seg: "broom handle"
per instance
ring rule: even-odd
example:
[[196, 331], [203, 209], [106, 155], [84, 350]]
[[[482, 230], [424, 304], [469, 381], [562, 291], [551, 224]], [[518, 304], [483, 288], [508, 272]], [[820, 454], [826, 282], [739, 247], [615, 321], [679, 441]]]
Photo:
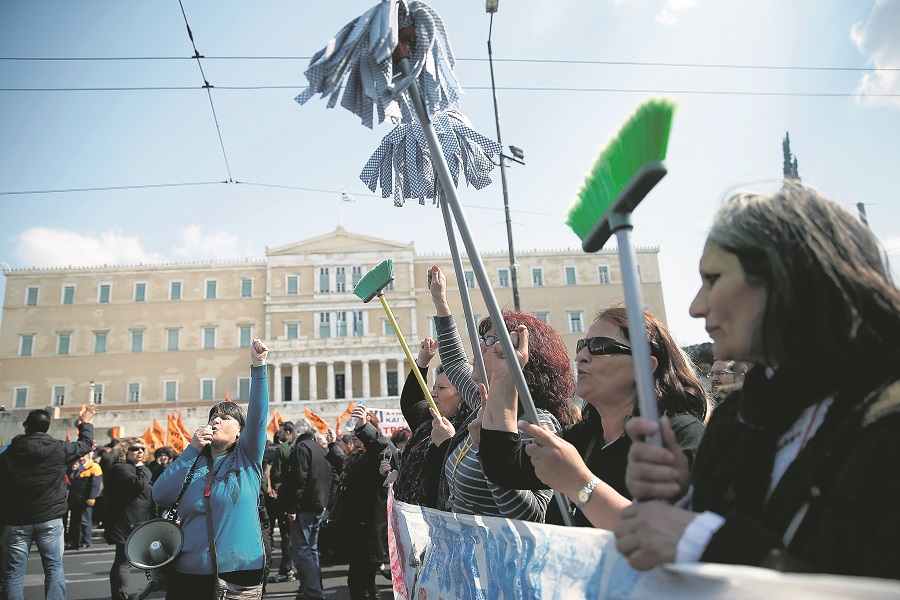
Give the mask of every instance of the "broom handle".
[[[508, 331], [499, 306], [493, 291], [483, 263], [472, 238], [445, 158], [419, 90], [417, 81], [413, 80], [409, 86], [408, 90], [431, 153], [432, 162], [451, 210], [487, 307], [511, 374], [519, 394], [519, 400], [529, 421], [535, 425], [540, 426], [537, 410], [526, 382]], [[554, 490], [554, 496], [559, 507], [563, 522], [567, 526], [572, 526], [568, 503], [565, 497], [558, 491]], [[408, 75], [410, 71], [408, 58], [401, 58], [398, 63], [402, 74]]]
[[[636, 378], [638, 401], [641, 416], [658, 422], [659, 418], [657, 400], [654, 382], [650, 350], [635, 253], [631, 238], [630, 212], [623, 215], [615, 213], [610, 218], [611, 226], [616, 227], [616, 221], [622, 222], [615, 231], [616, 235], [626, 301], [626, 313], [629, 324], [630, 340]], [[654, 435], [648, 437], [646, 441], [662, 447], [661, 435], [658, 430]]]
[[489, 383], [486, 374], [486, 370], [480, 348], [474, 316], [472, 309], [471, 300], [465, 280], [464, 272], [451, 217], [447, 203], [442, 200], [443, 191], [440, 182], [436, 182], [436, 195], [438, 195], [452, 256], [465, 317], [468, 336], [471, 343], [475, 366], [480, 381], [484, 383], [485, 387], [489, 389]]
[[384, 295], [379, 293], [378, 295], [385, 312], [393, 327], [395, 334], [403, 349], [415, 375], [431, 408], [440, 416], [440, 412], [433, 399], [425, 381], [405, 340]]

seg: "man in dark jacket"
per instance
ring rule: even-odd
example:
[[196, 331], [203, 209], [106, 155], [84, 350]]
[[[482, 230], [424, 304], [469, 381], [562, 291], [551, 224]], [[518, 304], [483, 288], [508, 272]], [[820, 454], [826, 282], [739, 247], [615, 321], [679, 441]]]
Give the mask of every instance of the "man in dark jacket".
[[73, 462], [91, 450], [93, 443], [93, 427], [91, 421], [97, 409], [93, 404], [80, 413], [79, 436], [75, 443], [56, 440], [47, 434], [52, 418], [47, 410], [32, 410], [24, 422], [25, 434], [17, 436], [0, 456], [0, 479], [3, 483], [3, 491], [0, 495], [0, 520], [2, 548], [2, 562], [0, 570], [3, 574], [2, 596], [6, 598], [23, 598], [25, 570], [32, 542], [37, 542], [45, 575], [45, 591], [47, 599], [64, 600], [67, 595], [63, 565], [63, 516], [67, 510], [65, 473]]
[[314, 427], [306, 419], [299, 419], [294, 425], [295, 439], [288, 462], [286, 473], [282, 473], [282, 483], [278, 493], [279, 500], [290, 521], [292, 555], [300, 585], [296, 599], [301, 600], [322, 600], [323, 594], [317, 544], [319, 528], [328, 501], [332, 483], [332, 469], [325, 456], [325, 451], [316, 440]]
[[120, 462], [115, 462], [105, 476], [105, 488], [104, 492], [106, 512], [104, 536], [108, 544], [114, 544], [116, 553], [110, 572], [110, 587], [113, 600], [127, 600], [130, 596], [125, 590], [125, 577], [130, 569], [125, 552], [125, 543], [134, 526], [150, 519], [152, 502], [151, 497], [151, 470], [143, 463], [147, 447], [141, 438], [131, 438], [123, 442], [124, 448], [112, 449]]

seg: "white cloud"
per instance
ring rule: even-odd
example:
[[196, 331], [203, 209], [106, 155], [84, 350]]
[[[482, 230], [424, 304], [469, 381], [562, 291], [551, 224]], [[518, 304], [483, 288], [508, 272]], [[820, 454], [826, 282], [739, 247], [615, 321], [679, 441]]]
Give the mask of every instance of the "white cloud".
[[25, 230], [19, 235], [15, 253], [21, 260], [24, 265], [36, 267], [97, 266], [107, 264], [130, 264], [166, 262], [165, 256], [145, 250], [137, 237], [129, 237], [116, 230], [101, 233], [97, 236], [91, 236], [67, 230], [38, 227]]
[[[869, 63], [875, 68], [897, 68], [900, 62], [900, 0], [877, 0], [866, 23], [859, 22], [853, 25], [850, 32], [850, 37], [861, 53], [865, 55]], [[884, 106], [900, 108], [900, 97], [889, 98], [867, 97], [863, 94], [900, 94], [900, 72], [896, 71], [880, 71], [863, 74], [856, 89], [857, 103], [866, 106]]]
[[173, 254], [183, 259], [194, 260], [233, 258], [241, 256], [238, 247], [238, 239], [236, 235], [221, 232], [205, 236], [199, 225], [192, 225], [180, 231], [181, 239], [181, 244], [173, 249]]
[[529, 25], [533, 34], [538, 35], [546, 33], [559, 26], [566, 18], [570, 18], [572, 9], [570, 6], [570, 0], [541, 0], [534, 5]]
[[663, 7], [660, 12], [656, 15], [655, 20], [660, 23], [666, 26], [672, 26], [677, 22], [682, 12], [696, 8], [697, 4], [697, 0], [666, 0]]

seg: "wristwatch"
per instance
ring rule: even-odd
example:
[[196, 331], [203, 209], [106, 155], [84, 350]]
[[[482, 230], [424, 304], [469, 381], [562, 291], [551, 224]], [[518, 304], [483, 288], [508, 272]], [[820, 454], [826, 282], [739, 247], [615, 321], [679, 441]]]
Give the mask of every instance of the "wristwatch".
[[600, 478], [594, 478], [582, 487], [578, 492], [574, 500], [574, 504], [577, 509], [581, 510], [586, 503], [590, 500], [592, 492], [602, 481]]

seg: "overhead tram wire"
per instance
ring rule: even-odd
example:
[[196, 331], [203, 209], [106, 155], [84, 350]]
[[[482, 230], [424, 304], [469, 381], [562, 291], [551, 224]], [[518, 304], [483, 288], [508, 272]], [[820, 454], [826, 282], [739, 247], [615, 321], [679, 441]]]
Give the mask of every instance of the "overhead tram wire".
[[0, 196], [61, 193], [103, 191], [127, 190], [195, 186], [228, 184], [228, 181], [208, 181], [204, 182], [187, 182], [155, 184], [141, 184], [133, 185], [74, 188], [37, 190], [5, 191], [0, 191]]
[[[527, 64], [625, 66], [649, 67], [714, 69], [757, 70], [822, 71], [875, 72], [883, 72], [900, 71], [900, 67], [857, 67], [786, 65], [749, 65], [718, 63], [691, 63], [647, 61], [599, 60], [575, 59], [558, 59], [494, 58], [495, 62], [518, 63]], [[56, 61], [163, 61], [194, 60], [197, 56], [157, 56], [155, 57], [0, 57], [0, 61], [45, 61], [49, 62]], [[199, 56], [207, 60], [309, 60], [312, 56]], [[456, 57], [459, 62], [487, 62], [488, 59], [479, 57], [467, 58]]]
[[201, 61], [202, 56], [199, 52], [196, 46], [190, 26], [187, 19], [182, 0], [178, 0], [187, 30], [188, 35], [194, 50], [194, 55], [192, 58], [196, 59], [204, 83], [203, 87], [207, 93], [218, 136], [223, 157], [228, 175], [228, 182], [233, 182], [231, 171], [220, 128], [213, 100], [210, 91], [212, 87], [206, 78]]
[[[631, 88], [590, 88], [511, 86], [498, 86], [497, 90], [527, 92], [613, 93], [693, 95], [775, 97], [846, 98], [856, 97], [865, 98], [893, 98], [900, 97], [900, 93], [815, 92], [746, 91], [742, 90], [710, 90]], [[73, 92], [158, 91], [189, 91], [198, 89], [193, 86], [139, 86], [135, 87], [88, 87], [66, 88], [14, 88], [6, 87], [0, 88], [0, 92]], [[263, 85], [259, 86], [214, 86], [218, 90], [241, 91], [290, 89], [297, 90], [303, 87], [297, 85]], [[491, 91], [490, 86], [466, 86], [467, 91]], [[220, 132], [218, 133], [224, 156], [225, 151]], [[203, 85], [208, 90], [213, 86]], [[219, 126], [216, 119], [217, 131]], [[227, 155], [225, 159], [227, 165]]]

